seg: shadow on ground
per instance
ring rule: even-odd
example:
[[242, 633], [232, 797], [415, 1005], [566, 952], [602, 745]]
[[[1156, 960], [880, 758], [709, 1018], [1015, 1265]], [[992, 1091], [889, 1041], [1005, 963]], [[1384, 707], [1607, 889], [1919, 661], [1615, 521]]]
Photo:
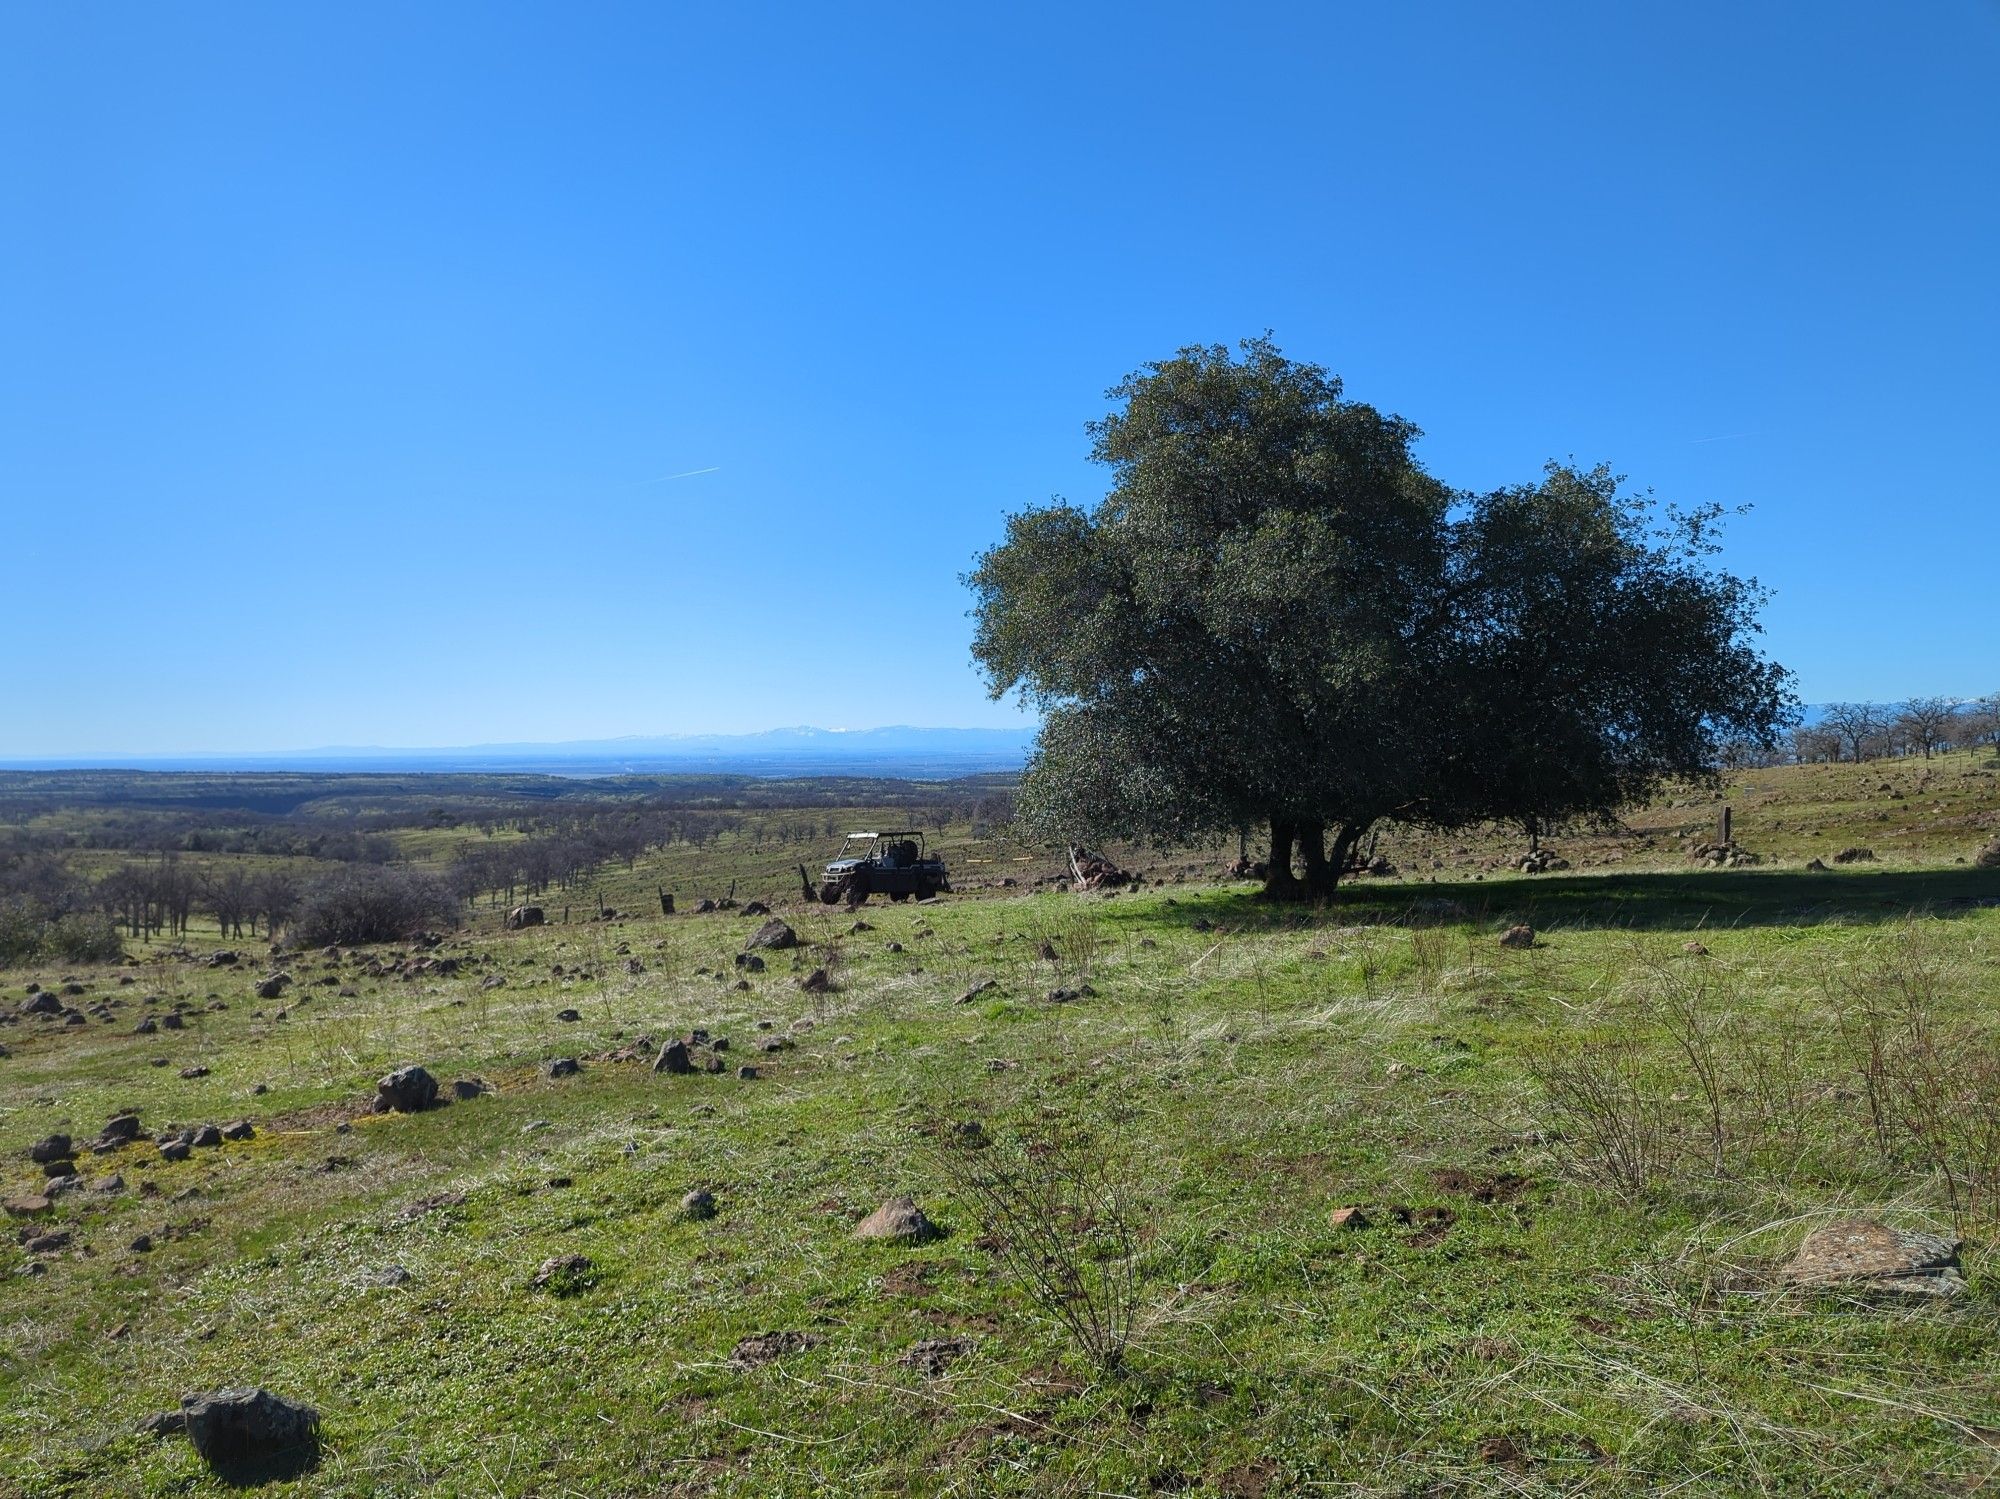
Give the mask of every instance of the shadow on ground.
[[1444, 880], [1433, 883], [1354, 881], [1323, 905], [1266, 902], [1248, 886], [1204, 896], [1179, 898], [1171, 907], [1149, 903], [1145, 921], [1198, 928], [1200, 923], [1220, 923], [1236, 930], [1279, 930], [1331, 924], [1414, 923], [1469, 919], [1494, 923], [1526, 922], [1540, 929], [1721, 930], [1742, 927], [1889, 924], [1914, 916], [1953, 918], [2000, 906], [2000, 873], [1975, 868], [1812, 873], [1796, 870], [1718, 870]]

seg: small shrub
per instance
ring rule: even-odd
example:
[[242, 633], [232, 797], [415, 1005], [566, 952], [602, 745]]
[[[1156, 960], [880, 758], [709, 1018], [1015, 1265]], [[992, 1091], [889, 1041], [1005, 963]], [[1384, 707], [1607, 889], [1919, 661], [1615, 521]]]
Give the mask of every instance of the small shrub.
[[1644, 1192], [1672, 1163], [1674, 1152], [1671, 1124], [1664, 1101], [1644, 1078], [1644, 1050], [1637, 1040], [1627, 1037], [1584, 1045], [1566, 1052], [1546, 1051], [1528, 1058], [1528, 1069], [1558, 1117], [1561, 1129], [1555, 1144], [1576, 1170], [1619, 1192], [1635, 1196]]
[[981, 1131], [955, 1133], [941, 1149], [944, 1172], [954, 1193], [973, 1207], [981, 1221], [986, 1245], [1016, 1285], [1066, 1330], [1081, 1352], [1107, 1374], [1121, 1369], [1132, 1334], [1138, 1301], [1137, 1246], [1129, 1189], [1114, 1168], [1113, 1158], [1091, 1135], [1055, 1125], [1029, 1137], [1000, 1141]]

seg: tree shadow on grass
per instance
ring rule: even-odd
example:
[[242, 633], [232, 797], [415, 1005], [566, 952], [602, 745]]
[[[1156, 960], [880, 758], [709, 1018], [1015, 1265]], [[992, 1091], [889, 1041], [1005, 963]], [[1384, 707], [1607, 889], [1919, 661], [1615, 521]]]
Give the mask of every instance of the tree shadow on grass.
[[1653, 931], [1725, 930], [1742, 927], [1870, 926], [1894, 923], [1912, 916], [1955, 918], [2000, 906], [2000, 874], [1971, 868], [1874, 870], [1811, 873], [1800, 870], [1711, 870], [1532, 876], [1389, 883], [1362, 880], [1343, 884], [1337, 897], [1327, 903], [1275, 903], [1257, 899], [1249, 887], [1178, 900], [1172, 907], [1149, 902], [1146, 910], [1109, 913], [1111, 919], [1200, 930], [1204, 921], [1239, 931], [1273, 931], [1335, 925], [1472, 921], [1503, 925], [1522, 921], [1541, 929], [1607, 929]]

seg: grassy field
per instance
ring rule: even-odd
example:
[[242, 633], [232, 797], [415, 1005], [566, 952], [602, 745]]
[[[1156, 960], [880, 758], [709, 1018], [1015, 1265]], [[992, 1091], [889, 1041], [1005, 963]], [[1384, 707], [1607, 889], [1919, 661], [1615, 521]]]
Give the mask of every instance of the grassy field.
[[[2000, 1218], [2000, 875], [1964, 863], [1993, 832], [2000, 784], [1963, 756], [1949, 763], [1750, 772], [1729, 793], [1758, 868], [1695, 870], [1681, 845], [1713, 822], [1710, 803], [1650, 808], [1622, 831], [1560, 844], [1584, 874], [1506, 875], [1507, 839], [1397, 843], [1398, 878], [1365, 881], [1324, 911], [1271, 909], [1187, 862], [1156, 861], [1151, 889], [1110, 899], [992, 888], [1024, 855], [947, 837], [969, 894], [913, 907], [806, 908], [780, 876], [793, 859], [710, 848], [604, 877], [620, 918], [504, 933], [489, 914], [434, 949], [286, 955], [287, 992], [261, 1001], [262, 944], [232, 968], [202, 964], [213, 938], [135, 947], [131, 965], [6, 974], [4, 1009], [70, 979], [110, 1020], [0, 1025], [0, 1140], [8, 1198], [40, 1190], [29, 1142], [138, 1110], [148, 1138], [78, 1162], [84, 1185], [16, 1229], [70, 1237], [44, 1253], [9, 1244], [0, 1267], [0, 1492], [38, 1496], [224, 1493], [183, 1440], [137, 1434], [139, 1421], [193, 1391], [257, 1383], [321, 1409], [318, 1466], [269, 1493], [581, 1495], [1531, 1493], [1974, 1493], [2000, 1475], [2000, 1307], [1991, 1248]], [[1811, 1227], [1851, 1210], [1963, 1237], [1968, 1293], [1952, 1301], [1796, 1291], [1775, 1273]], [[1133, 1325], [1116, 1368], [1078, 1341], [1014, 1268], [974, 1189], [996, 1162], [1031, 1184], [1016, 1200]], [[793, 922], [804, 945], [747, 974], [733, 963], [758, 920], [733, 914], [658, 916], [654, 888], [718, 895], [729, 877]], [[367, 1113], [375, 1077], [404, 1062], [494, 1090], [417, 1116]], [[908, 1193], [944, 1232], [921, 1246], [856, 1240], [857, 1220]], [[655, 1074], [653, 1047], [698, 1028], [729, 1041], [719, 1074]], [[167, 1128], [245, 1119], [257, 1134], [169, 1162], [149, 1139]], [[1608, 1080], [1624, 1150], [1577, 1096], [1578, 1076]], [[1878, 860], [1819, 875], [1803, 862], [1865, 843]], [[591, 1261], [581, 1276], [536, 1288], [538, 1266], [565, 1253]], [[1063, 1196], [1053, 1166], [1091, 1162], [1081, 1201]], [[456, 973], [399, 971], [420, 957], [457, 959]], [[682, 1212], [694, 1188], [714, 1194], [713, 1219]], [[1525, 920], [1539, 935], [1524, 951], [1496, 939]], [[181, 1005], [182, 1029], [133, 1032]]]

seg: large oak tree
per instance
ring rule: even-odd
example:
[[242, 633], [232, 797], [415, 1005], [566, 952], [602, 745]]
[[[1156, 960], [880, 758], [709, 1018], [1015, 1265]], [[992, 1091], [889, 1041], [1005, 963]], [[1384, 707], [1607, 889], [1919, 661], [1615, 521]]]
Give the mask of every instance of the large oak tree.
[[1266, 336], [1229, 349], [1195, 346], [1140, 370], [1108, 393], [1119, 406], [1088, 429], [1113, 486], [1094, 510], [1059, 502], [1018, 513], [966, 579], [976, 598], [975, 652], [996, 697], [1016, 690], [1043, 714], [1043, 731], [1022, 785], [1021, 822], [1053, 840], [1117, 836], [1176, 841], [1259, 823], [1270, 828], [1269, 893], [1330, 892], [1356, 842], [1384, 818], [1443, 825], [1502, 817], [1533, 825], [1615, 806], [1669, 777], [1710, 772], [1725, 739], [1772, 740], [1787, 710], [1784, 674], [1752, 648], [1758, 589], [1708, 565], [1710, 512], [1660, 521], [1603, 473], [1551, 468], [1541, 484], [1475, 498], [1450, 492], [1414, 459], [1415, 426], [1345, 397], [1340, 380], [1318, 366], [1288, 360]]

